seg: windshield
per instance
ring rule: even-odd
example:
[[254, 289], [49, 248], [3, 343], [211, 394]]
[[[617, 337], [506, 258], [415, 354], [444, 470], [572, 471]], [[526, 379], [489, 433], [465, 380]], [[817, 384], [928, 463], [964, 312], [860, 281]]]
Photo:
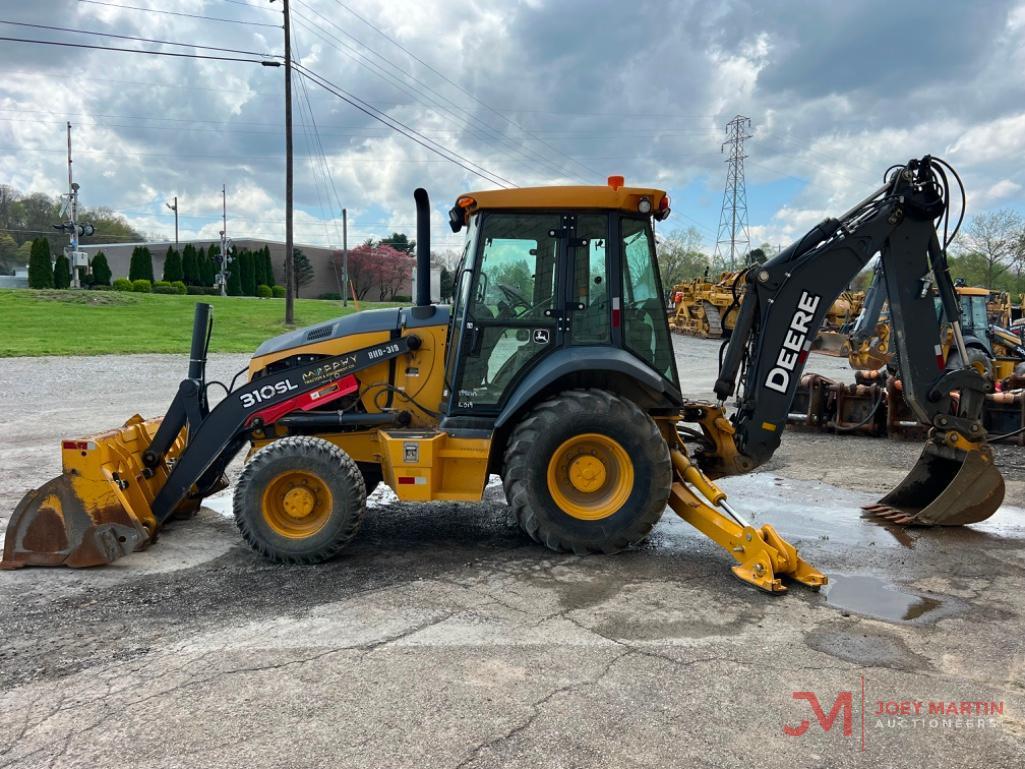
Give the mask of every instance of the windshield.
[[[985, 296], [965, 295], [960, 295], [959, 299], [961, 311], [961, 322], [963, 330], [973, 330], [977, 333], [983, 333], [989, 327], [989, 322]], [[942, 303], [939, 297], [934, 295], [934, 300], [938, 318], [943, 322], [947, 322], [943, 310]]]
[[962, 316], [963, 325], [967, 328], [972, 328], [980, 331], [985, 330], [988, 326], [988, 316], [986, 304], [986, 297], [982, 296], [961, 296]]

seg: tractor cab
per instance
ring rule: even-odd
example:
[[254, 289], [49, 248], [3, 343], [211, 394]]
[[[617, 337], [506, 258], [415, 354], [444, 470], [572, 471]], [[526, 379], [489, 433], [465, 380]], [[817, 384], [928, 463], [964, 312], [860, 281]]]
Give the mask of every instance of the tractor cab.
[[965, 333], [974, 335], [984, 339], [987, 335], [990, 323], [988, 311], [989, 291], [981, 288], [967, 287], [958, 287], [957, 292], [961, 306], [962, 326]]
[[[990, 340], [990, 322], [988, 310], [989, 290], [982, 288], [959, 285], [955, 287], [960, 306], [960, 320], [963, 334], [969, 346], [976, 346], [985, 351], [988, 355], [992, 355]], [[934, 295], [934, 300], [938, 316], [945, 325], [949, 321], [944, 315], [942, 303], [938, 295]]]
[[669, 197], [661, 190], [624, 187], [622, 177], [611, 177], [608, 186], [559, 187], [478, 192], [460, 196], [449, 215], [453, 232], [466, 231], [464, 252], [457, 272], [449, 334], [445, 407], [448, 416], [498, 419], [548, 388], [561, 389], [571, 380], [576, 386], [630, 386], [631, 394], [656, 406], [678, 406], [681, 397], [655, 254], [652, 219], [663, 220], [669, 213]]

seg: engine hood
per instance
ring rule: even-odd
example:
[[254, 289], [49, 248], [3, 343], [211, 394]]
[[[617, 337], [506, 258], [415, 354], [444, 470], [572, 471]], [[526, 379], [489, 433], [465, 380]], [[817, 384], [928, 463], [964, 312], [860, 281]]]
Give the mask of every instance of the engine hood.
[[252, 357], [256, 358], [281, 352], [300, 347], [316, 342], [358, 334], [385, 331], [399, 331], [404, 328], [413, 328], [442, 325], [447, 325], [449, 320], [449, 306], [435, 306], [435, 313], [430, 318], [414, 318], [408, 308], [390, 308], [366, 310], [311, 326], [299, 329], [268, 339], [257, 348]]

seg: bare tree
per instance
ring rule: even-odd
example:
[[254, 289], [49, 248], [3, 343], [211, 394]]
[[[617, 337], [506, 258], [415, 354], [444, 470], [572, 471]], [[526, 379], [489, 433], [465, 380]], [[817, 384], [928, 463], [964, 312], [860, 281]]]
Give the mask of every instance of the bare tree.
[[674, 285], [690, 278], [699, 277], [708, 271], [710, 259], [702, 249], [702, 235], [694, 226], [685, 230], [676, 230], [666, 235], [659, 235], [656, 251], [663, 284], [667, 291]]
[[0, 228], [6, 229], [11, 227], [11, 211], [13, 203], [17, 200], [17, 194], [9, 185], [0, 185]]
[[454, 270], [462, 256], [462, 251], [454, 249], [448, 249], [444, 250], [431, 252], [431, 262], [432, 266], [442, 267], [451, 271]]
[[1009, 209], [1002, 209], [995, 211], [975, 215], [960, 239], [960, 250], [964, 253], [975, 253], [985, 259], [987, 270], [987, 287], [992, 287], [994, 279], [1012, 267], [1020, 274], [1025, 253], [1023, 253], [1023, 238], [1025, 238], [1025, 222], [1017, 212]]

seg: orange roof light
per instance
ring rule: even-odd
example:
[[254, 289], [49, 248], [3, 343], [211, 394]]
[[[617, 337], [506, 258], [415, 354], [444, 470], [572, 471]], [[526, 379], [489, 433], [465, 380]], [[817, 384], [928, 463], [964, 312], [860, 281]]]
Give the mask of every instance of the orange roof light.
[[457, 200], [456, 205], [461, 208], [466, 209], [470, 208], [476, 205], [476, 201], [473, 197], [469, 196], [462, 196]]
[[610, 187], [615, 190], [622, 188], [625, 184], [625, 180], [624, 176], [618, 175], [608, 176], [607, 182]]
[[654, 214], [656, 220], [661, 221], [667, 218], [670, 213], [670, 197], [668, 193], [664, 194], [659, 204], [658, 209]]

